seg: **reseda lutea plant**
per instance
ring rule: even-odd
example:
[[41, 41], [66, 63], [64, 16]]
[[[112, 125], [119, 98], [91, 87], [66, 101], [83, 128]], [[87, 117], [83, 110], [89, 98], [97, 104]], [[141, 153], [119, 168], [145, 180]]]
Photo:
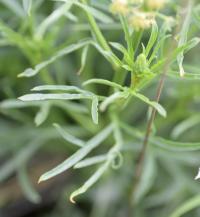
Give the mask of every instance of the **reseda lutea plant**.
[[[130, 204], [139, 205], [153, 184], [148, 180], [154, 172], [155, 156], [162, 149], [169, 151], [183, 151], [188, 152], [200, 149], [200, 143], [170, 141], [156, 135], [156, 128], [153, 124], [156, 112], [166, 121], [168, 120], [166, 109], [159, 103], [164, 81], [168, 75], [174, 77], [178, 80], [182, 77], [197, 76], [192, 74], [188, 75], [184, 72], [183, 62], [185, 54], [199, 43], [199, 37], [189, 37], [190, 25], [196, 20], [193, 13], [195, 2], [191, 1], [185, 6], [181, 2], [179, 8], [177, 2], [161, 0], [114, 0], [109, 3], [109, 11], [104, 12], [105, 8], [96, 4], [91, 4], [86, 0], [60, 0], [57, 8], [37, 26], [30, 41], [22, 42], [21, 35], [15, 35], [18, 40], [14, 43], [30, 58], [30, 53], [34, 50], [39, 59], [36, 64], [31, 57], [31, 61], [34, 66], [19, 74], [20, 77], [42, 76], [44, 85], [37, 86], [32, 89], [35, 93], [27, 94], [19, 97], [20, 101], [4, 102], [3, 108], [19, 108], [30, 106], [35, 106], [40, 108], [35, 118], [36, 125], [40, 126], [47, 120], [51, 107], [56, 106], [62, 108], [73, 108], [70, 114], [80, 126], [90, 132], [88, 141], [83, 140], [70, 133], [57, 123], [53, 124], [56, 130], [65, 141], [77, 147], [77, 151], [60, 164], [40, 177], [39, 182], [48, 180], [72, 168], [78, 169], [99, 164], [96, 170], [82, 186], [71, 194], [70, 200], [75, 203], [75, 197], [84, 193], [108, 171], [112, 168], [119, 169], [125, 163], [126, 141], [135, 141], [139, 144], [145, 138], [143, 149], [140, 145], [133, 153], [134, 163], [134, 180], [138, 181], [137, 185], [132, 184], [132, 177], [129, 184], [131, 190], [127, 198], [131, 198]], [[77, 9], [83, 12], [88, 24], [92, 37], [84, 38], [67, 45], [62, 43], [61, 49], [52, 49], [45, 58], [40, 61], [41, 51], [47, 48], [42, 45], [48, 35], [52, 25], [65, 15], [70, 21], [79, 20], [78, 15], [72, 13]], [[71, 82], [69, 86], [56, 82], [53, 76], [47, 72], [45, 68], [55, 65], [63, 56], [81, 49], [82, 53], [80, 58], [81, 66], [77, 76], [81, 76], [81, 85]], [[105, 58], [110, 65], [113, 72], [113, 79], [98, 78], [94, 76], [85, 76], [91, 47]], [[143, 107], [149, 106], [152, 113], [145, 120], [143, 125], [148, 125], [146, 134], [139, 130], [139, 125], [131, 126], [123, 118], [122, 113], [131, 107], [131, 103], [137, 103], [137, 99], [142, 102]], [[109, 41], [103, 34], [101, 24], [113, 24], [117, 22], [123, 35], [124, 41]], [[158, 87], [158, 92], [154, 94], [155, 101], [143, 93], [150, 85]], [[0, 30], [9, 40], [14, 33], [0, 22]], [[24, 6], [30, 18], [35, 3], [31, 1], [27, 1]], [[172, 9], [174, 14], [182, 10], [186, 7], [184, 16], [170, 16], [164, 12]], [[109, 144], [103, 154], [94, 151], [103, 143]], [[95, 92], [100, 85], [109, 87], [107, 93]], [[35, 42], [42, 46], [37, 50], [32, 49]], [[54, 36], [59, 38], [59, 34], [55, 31]], [[78, 103], [73, 104], [72, 100], [78, 100]], [[88, 107], [91, 115], [90, 119], [88, 115]], [[93, 157], [90, 153], [97, 153]], [[135, 161], [139, 155], [139, 162]], [[179, 217], [174, 213], [172, 217]], [[160, 82], [157, 80], [162, 77]], [[93, 124], [89, 123], [92, 119]]]
[[[167, 37], [169, 26], [168, 17], [164, 17], [164, 22], [160, 30], [160, 33], [156, 23], [157, 9], [163, 7], [165, 3], [163, 2], [153, 4], [153, 1], [148, 2], [144, 1], [123, 1], [117, 0], [112, 2], [111, 7], [111, 11], [119, 16], [127, 44], [127, 48], [117, 42], [107, 42], [100, 30], [93, 16], [92, 10], [85, 1], [66, 2], [65, 4], [73, 4], [85, 10], [89, 22], [91, 26], [91, 30], [94, 35], [95, 39], [90, 39], [68, 47], [60, 51], [50, 59], [36, 66], [35, 69], [28, 69], [20, 76], [31, 76], [36, 74], [40, 70], [60, 57], [79, 48], [91, 45], [95, 47], [114, 67], [117, 73], [126, 73], [126, 71], [131, 72], [131, 83], [130, 87], [122, 86], [119, 84], [123, 84], [123, 78], [117, 83], [101, 79], [93, 79], [85, 82], [85, 84], [98, 83], [110, 86], [114, 88], [114, 93], [106, 97], [96, 95], [92, 93], [73, 86], [47, 85], [34, 88], [33, 91], [42, 91], [46, 90], [50, 91], [73, 92], [75, 93], [56, 93], [44, 94], [42, 93], [30, 94], [20, 97], [20, 100], [25, 101], [58, 100], [67, 100], [88, 99], [92, 99], [92, 106], [91, 111], [94, 123], [98, 124], [98, 104], [101, 100], [100, 110], [105, 111], [109, 105], [112, 112], [111, 118], [111, 125], [107, 127], [93, 138], [86, 143], [74, 154], [64, 162], [48, 172], [42, 175], [39, 182], [47, 180], [57, 175], [78, 164], [84, 164], [81, 160], [85, 157], [113, 132], [116, 145], [105, 155], [104, 162], [85, 184], [71, 195], [71, 201], [74, 201], [74, 197], [84, 192], [95, 183], [108, 168], [116, 157], [121, 156], [120, 150], [123, 143], [120, 128], [120, 121], [117, 114], [118, 110], [115, 106], [118, 100], [123, 99], [127, 100], [132, 97], [136, 97], [156, 109], [162, 116], [166, 117], [166, 110], [157, 102], [152, 101], [140, 93], [140, 90], [162, 72], [162, 68], [167, 60], [165, 56], [159, 54]], [[196, 38], [186, 42], [173, 50], [170, 58], [170, 62], [175, 61], [178, 56], [196, 45], [200, 41]], [[146, 46], [142, 43], [142, 50], [137, 49], [141, 42], [142, 33], [144, 29], [152, 27], [151, 35]], [[120, 51], [124, 55], [122, 60], [111, 50], [110, 46]], [[90, 162], [96, 162], [99, 156], [91, 158]]]

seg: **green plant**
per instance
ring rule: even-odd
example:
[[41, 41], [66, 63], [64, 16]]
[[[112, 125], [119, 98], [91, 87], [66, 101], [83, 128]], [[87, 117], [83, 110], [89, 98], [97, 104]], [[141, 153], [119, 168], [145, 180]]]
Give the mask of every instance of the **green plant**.
[[[145, 213], [146, 209], [165, 204], [170, 204], [169, 209], [158, 216], [167, 216], [174, 207], [169, 201], [175, 194], [186, 186], [190, 189], [190, 193], [195, 194], [198, 184], [194, 183], [189, 188], [188, 169], [183, 167], [184, 163], [188, 163], [191, 168], [191, 156], [197, 157], [190, 151], [198, 151], [200, 146], [198, 133], [191, 135], [191, 142], [183, 136], [185, 132], [199, 124], [199, 114], [195, 104], [199, 105], [198, 66], [194, 67], [189, 55], [196, 56], [190, 50], [198, 45], [200, 39], [195, 36], [199, 33], [199, 5], [194, 1], [179, 2], [151, 1], [127, 1], [115, 0], [111, 3], [106, 1], [101, 3], [94, 1], [91, 6], [87, 0], [62, 0], [51, 3], [55, 7], [52, 13], [42, 20], [37, 20], [38, 11], [43, 1], [33, 1], [24, 0], [22, 9], [22, 2], [2, 1], [10, 10], [18, 16], [17, 21], [6, 24], [4, 16], [0, 21], [1, 43], [3, 47], [8, 46], [16, 46], [20, 55], [18, 61], [26, 62], [20, 68], [32, 65], [17, 76], [21, 79], [25, 77], [37, 78], [23, 88], [37, 86], [32, 89], [35, 93], [27, 94], [15, 99], [6, 99], [1, 104], [1, 111], [9, 117], [16, 119], [28, 127], [24, 136], [23, 127], [19, 127], [12, 139], [18, 143], [30, 141], [29, 145], [21, 147], [15, 146], [2, 147], [2, 155], [12, 150], [18, 150], [17, 154], [0, 169], [0, 180], [5, 180], [13, 171], [17, 170], [19, 174], [19, 180], [24, 191], [33, 202], [39, 202], [39, 197], [29, 183], [24, 166], [32, 155], [44, 144], [51, 140], [61, 137], [69, 144], [75, 145], [77, 149], [73, 154], [60, 164], [40, 177], [39, 182], [45, 181], [71, 168], [78, 169], [91, 166], [95, 166], [93, 173], [85, 183], [71, 194], [70, 199], [74, 203], [77, 196], [84, 193], [106, 173], [113, 168], [120, 173], [118, 186], [122, 182], [122, 186], [119, 190], [120, 197], [126, 200], [124, 207], [135, 216], [155, 216], [159, 214], [152, 209], [149, 215]], [[177, 217], [200, 204], [199, 196], [191, 200], [170, 216]], [[81, 65], [77, 74], [69, 66], [67, 75], [65, 75], [66, 66], [64, 56], [76, 52], [78, 56], [71, 59], [72, 63], [68, 60], [68, 65], [77, 65], [73, 59], [77, 58]], [[39, 108], [34, 120], [39, 129], [30, 124], [32, 115], [31, 111], [21, 112], [28, 107], [34, 107]], [[170, 189], [161, 177], [164, 170], [173, 177], [174, 183]], [[105, 37], [102, 30], [108, 28], [112, 31], [116, 25], [119, 30], [117, 37], [109, 36]], [[17, 98], [11, 88], [4, 85], [4, 98]], [[104, 67], [95, 67], [92, 62], [100, 58], [97, 53], [101, 54], [105, 58], [100, 60]], [[87, 22], [86, 32], [81, 32], [78, 22], [82, 19]], [[163, 131], [171, 133], [173, 138], [183, 137], [182, 142], [170, 140]], [[162, 94], [165, 81], [168, 92], [165, 98], [160, 99]], [[188, 104], [193, 108], [188, 112], [184, 109]], [[76, 25], [80, 33], [74, 36]], [[178, 18], [175, 16], [185, 10], [184, 14]], [[158, 187], [152, 191], [154, 183], [158, 183]], [[124, 40], [118, 39], [122, 31]], [[187, 57], [187, 64], [183, 64], [184, 57]], [[72, 32], [68, 32], [71, 23], [76, 23], [71, 26]], [[55, 122], [54, 129], [48, 126]], [[175, 93], [170, 92], [171, 84]], [[57, 109], [56, 113], [55, 107], [63, 110], [66, 114]], [[179, 181], [183, 183], [177, 188]], [[10, 143], [6, 136], [5, 142]], [[149, 112], [144, 112], [149, 106]], [[67, 129], [61, 126], [67, 124]], [[193, 100], [197, 96], [197, 103]], [[161, 117], [156, 116], [157, 111]], [[66, 116], [68, 121], [63, 121]], [[125, 181], [123, 176], [128, 177]], [[186, 133], [189, 139], [190, 135]], [[161, 187], [163, 182], [165, 186]], [[162, 12], [158, 11], [163, 8]]]

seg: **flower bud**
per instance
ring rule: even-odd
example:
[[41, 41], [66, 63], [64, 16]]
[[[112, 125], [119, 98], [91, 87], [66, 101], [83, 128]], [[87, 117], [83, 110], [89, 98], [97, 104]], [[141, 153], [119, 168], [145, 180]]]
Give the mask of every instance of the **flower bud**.
[[147, 0], [146, 3], [147, 6], [149, 10], [159, 10], [165, 6], [166, 2], [166, 0]]
[[135, 9], [133, 15], [130, 16], [129, 21], [130, 25], [137, 31], [150, 28], [155, 22], [155, 17], [150, 13], [148, 13], [140, 11], [135, 11]]
[[111, 12], [114, 14], [121, 14], [125, 15], [128, 14], [129, 9], [128, 6], [128, 1], [126, 0], [113, 0], [111, 5], [110, 8]]

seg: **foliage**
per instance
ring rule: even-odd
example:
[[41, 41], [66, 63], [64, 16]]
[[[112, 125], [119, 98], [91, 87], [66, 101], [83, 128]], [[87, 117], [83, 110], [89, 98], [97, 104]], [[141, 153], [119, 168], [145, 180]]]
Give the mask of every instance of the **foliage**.
[[[199, 164], [198, 156], [200, 148], [199, 126], [200, 122], [199, 107], [200, 101], [198, 48], [199, 50], [200, 6], [198, 2], [190, 1], [185, 5], [183, 1], [161, 1], [162, 5], [150, 0], [142, 1], [126, 1], [116, 0], [112, 1], [60, 0], [54, 1], [0, 0], [0, 52], [1, 57], [0, 70], [1, 74], [0, 133], [0, 158], [5, 159], [11, 154], [13, 155], [0, 166], [0, 181], [5, 182], [16, 172], [20, 185], [25, 196], [33, 203], [38, 203], [42, 200], [32, 185], [27, 173], [30, 158], [37, 157], [38, 152], [67, 151], [65, 160], [40, 176], [39, 182], [47, 181], [72, 168], [79, 169], [78, 180], [74, 178], [73, 182], [76, 187], [71, 193], [71, 187], [62, 190], [66, 196], [70, 193], [70, 202], [89, 201], [91, 209], [90, 216], [125, 216], [130, 204], [134, 201], [134, 216], [141, 216], [179, 217], [188, 212], [189, 216], [199, 216], [199, 210], [190, 211], [199, 206], [199, 182], [194, 180]], [[152, 127], [146, 150], [139, 185], [132, 191], [139, 156], [152, 110], [158, 113]], [[160, 78], [166, 80], [161, 100], [156, 96]], [[83, 211], [78, 215], [75, 209], [73, 216], [85, 216]], [[97, 186], [91, 187], [98, 182]], [[32, 93], [28, 93], [31, 88]], [[82, 197], [78, 196], [85, 193]]]

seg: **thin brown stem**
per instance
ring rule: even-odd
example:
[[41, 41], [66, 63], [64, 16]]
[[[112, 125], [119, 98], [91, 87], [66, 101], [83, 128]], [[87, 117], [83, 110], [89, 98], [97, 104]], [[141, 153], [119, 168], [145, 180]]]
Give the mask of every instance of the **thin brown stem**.
[[[132, 190], [130, 196], [130, 208], [128, 217], [133, 215], [132, 211], [134, 206], [134, 197], [135, 191], [136, 191], [142, 175], [142, 172], [148, 145], [154, 121], [156, 116], [156, 112], [157, 112], [155, 108], [152, 108], [152, 109], [149, 120], [148, 121], [145, 136], [143, 142], [142, 149], [139, 154], [136, 166], [134, 180]], [[171, 59], [171, 51], [177, 46], [175, 40], [173, 40], [168, 50], [166, 63], [165, 64], [163, 70], [158, 86], [156, 94], [156, 99], [154, 100], [158, 103], [159, 103], [164, 86], [165, 81], [170, 67]], [[183, 8], [186, 8], [186, 14], [187, 16], [187, 13], [190, 13], [191, 9], [192, 6], [191, 1], [186, 1], [187, 5], [187, 6]], [[181, 20], [175, 32], [174, 36], [176, 35], [183, 21], [183, 20]], [[184, 19], [186, 16], [182, 16], [182, 19]]]

